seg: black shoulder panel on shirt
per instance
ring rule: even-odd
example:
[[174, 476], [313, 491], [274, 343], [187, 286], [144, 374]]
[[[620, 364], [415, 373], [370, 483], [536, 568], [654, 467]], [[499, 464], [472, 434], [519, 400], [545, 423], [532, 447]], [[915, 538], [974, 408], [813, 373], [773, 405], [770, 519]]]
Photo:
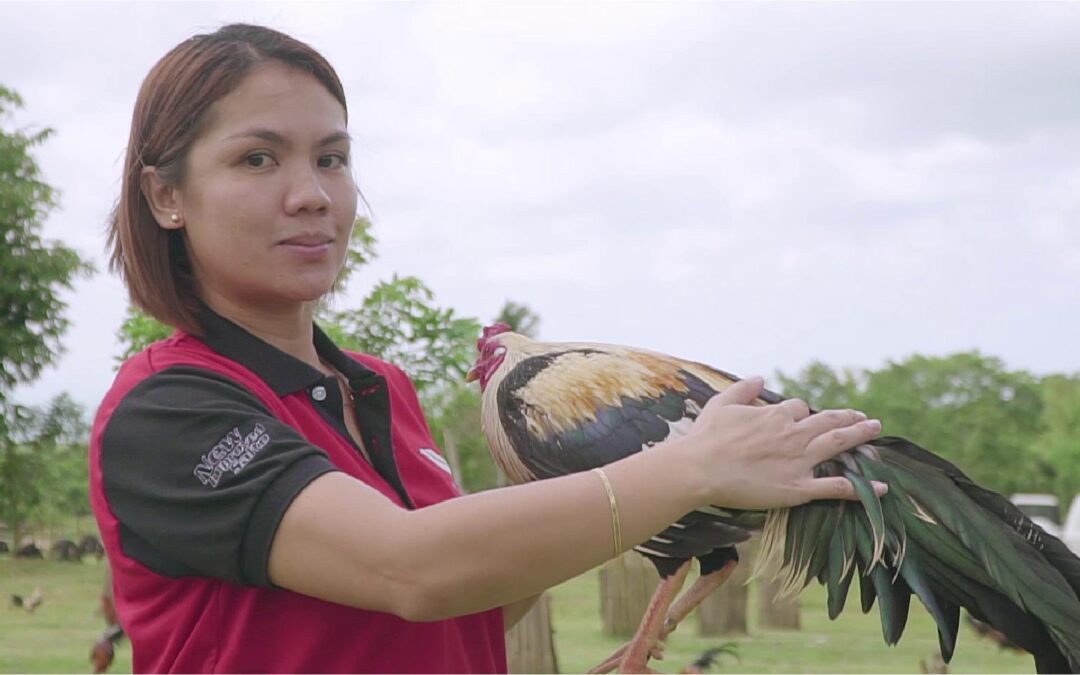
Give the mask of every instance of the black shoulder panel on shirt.
[[246, 585], [270, 586], [267, 568], [270, 548], [280, 520], [295, 496], [316, 477], [335, 469], [324, 451], [308, 442], [298, 431], [275, 418], [252, 392], [225, 376], [194, 366], [177, 366], [158, 372], [139, 383], [125, 396], [108, 421], [101, 440], [101, 458], [106, 500], [120, 523], [122, 552], [164, 576], [208, 576]]

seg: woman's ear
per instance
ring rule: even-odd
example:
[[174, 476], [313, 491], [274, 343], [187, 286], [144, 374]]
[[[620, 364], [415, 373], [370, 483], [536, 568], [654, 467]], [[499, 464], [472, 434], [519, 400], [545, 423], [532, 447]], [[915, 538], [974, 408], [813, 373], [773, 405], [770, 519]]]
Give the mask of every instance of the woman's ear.
[[158, 225], [164, 229], [181, 229], [184, 225], [181, 194], [175, 186], [163, 180], [156, 167], [149, 166], [142, 168], [140, 176], [140, 188]]

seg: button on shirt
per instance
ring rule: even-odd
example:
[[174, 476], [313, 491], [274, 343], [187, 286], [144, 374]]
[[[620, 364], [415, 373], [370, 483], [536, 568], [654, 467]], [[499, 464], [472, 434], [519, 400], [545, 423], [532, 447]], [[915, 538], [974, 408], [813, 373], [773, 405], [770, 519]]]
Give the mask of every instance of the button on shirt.
[[280, 351], [206, 309], [202, 338], [181, 332], [126, 361], [97, 413], [91, 440], [91, 500], [112, 567], [117, 610], [132, 643], [135, 670], [163, 672], [253, 671], [270, 672], [505, 672], [501, 609], [438, 622], [411, 623], [389, 614], [349, 608], [273, 587], [267, 569], [270, 547], [280, 519], [295, 496], [314, 479], [330, 471], [343, 471], [372, 487], [401, 508], [423, 508], [460, 494], [437, 452], [411, 382], [401, 370], [368, 355], [341, 352], [316, 326], [315, 347], [321, 359], [344, 375], [354, 396], [355, 421], [371, 459], [367, 461], [347, 430], [338, 381]]

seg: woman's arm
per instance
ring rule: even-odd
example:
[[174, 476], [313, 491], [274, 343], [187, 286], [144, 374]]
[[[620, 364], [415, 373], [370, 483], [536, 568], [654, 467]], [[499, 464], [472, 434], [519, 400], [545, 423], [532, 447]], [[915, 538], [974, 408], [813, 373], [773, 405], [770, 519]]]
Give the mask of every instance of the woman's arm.
[[[464, 496], [415, 511], [403, 510], [363, 483], [341, 473], [326, 474], [314, 480], [290, 505], [278, 528], [270, 554], [269, 575], [275, 584], [301, 593], [352, 606], [388, 612], [414, 621], [435, 620], [513, 604], [585, 571], [613, 557], [612, 516], [603, 482], [593, 471]], [[813, 479], [812, 467], [824, 459], [875, 436], [880, 429], [851, 411], [828, 411], [806, 418], [787, 404], [762, 408], [745, 405], [761, 390], [759, 379], [733, 386], [709, 402], [690, 434], [606, 466], [618, 503], [625, 549], [644, 541], [691, 510], [709, 504], [748, 508], [792, 505], [816, 498], [852, 498], [852, 489], [844, 479]]]
[[[393, 613], [409, 620], [432, 620], [472, 613], [520, 601], [597, 565], [613, 556], [611, 513], [600, 477], [590, 472], [463, 496], [415, 511], [402, 509], [368, 486], [338, 471], [316, 479], [298, 495], [283, 517], [271, 550], [269, 576], [275, 584], [309, 595], [349, 605]], [[640, 543], [700, 504], [690, 497], [673, 459], [656, 452], [637, 455], [607, 469], [619, 502], [625, 544]]]

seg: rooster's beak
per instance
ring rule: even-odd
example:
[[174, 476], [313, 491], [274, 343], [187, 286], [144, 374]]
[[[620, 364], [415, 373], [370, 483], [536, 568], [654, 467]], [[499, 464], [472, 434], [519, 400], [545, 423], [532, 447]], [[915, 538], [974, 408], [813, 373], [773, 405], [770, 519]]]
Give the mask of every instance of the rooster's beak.
[[479, 379], [479, 375], [478, 368], [474, 367], [475, 368], [470, 369], [466, 375], [465, 382], [470, 383]]

